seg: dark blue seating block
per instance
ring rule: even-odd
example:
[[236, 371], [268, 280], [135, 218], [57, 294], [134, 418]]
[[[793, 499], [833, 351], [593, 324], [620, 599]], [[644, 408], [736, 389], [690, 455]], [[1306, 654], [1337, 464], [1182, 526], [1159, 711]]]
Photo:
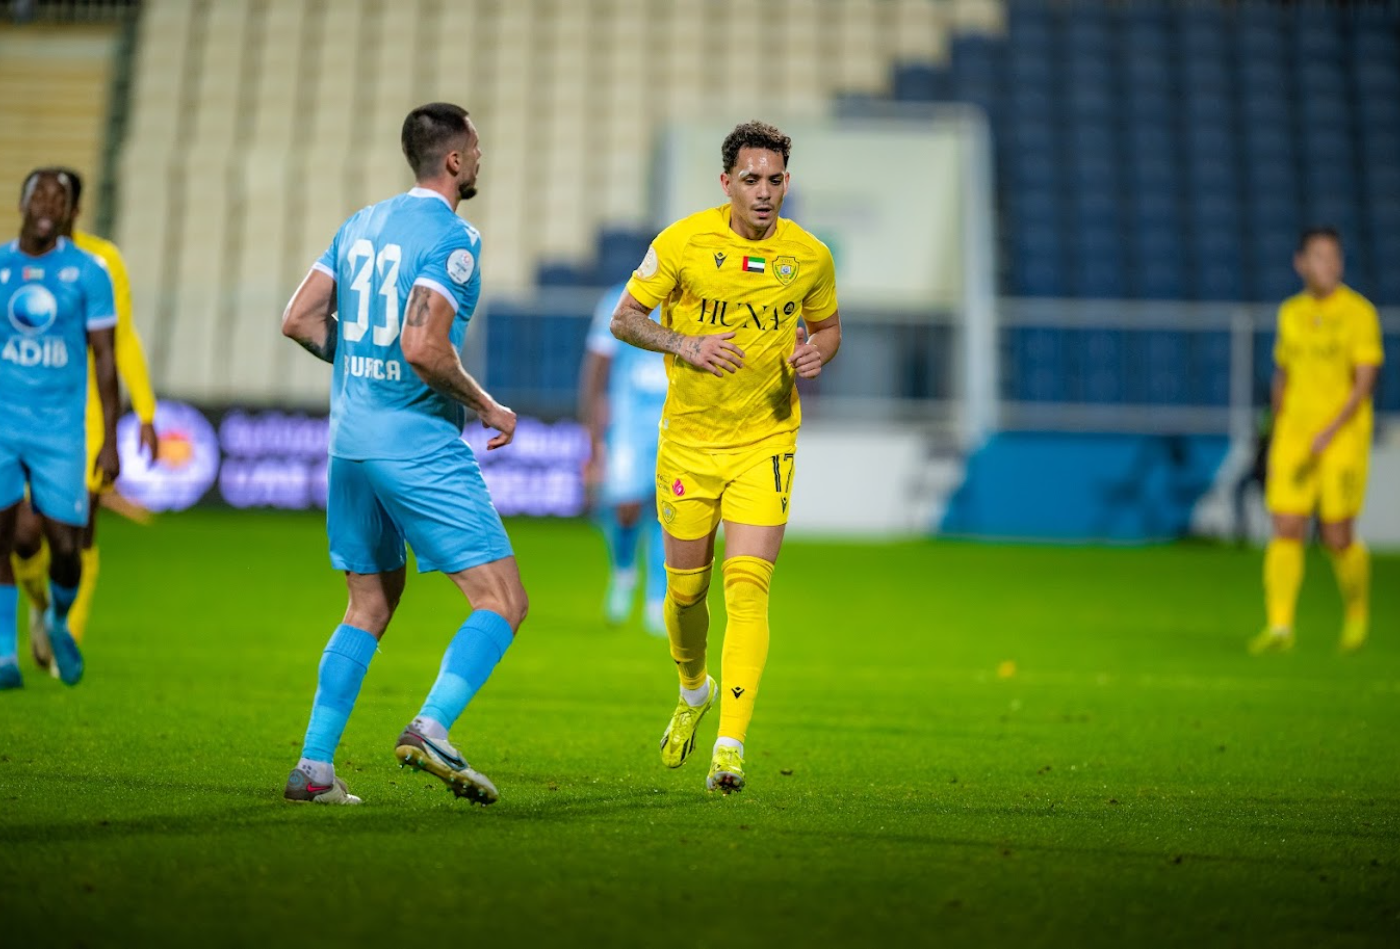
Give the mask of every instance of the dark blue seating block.
[[1346, 47], [1341, 10], [1334, 7], [1317, 4], [1298, 4], [1294, 10], [1295, 21], [1293, 34], [1296, 52], [1302, 60], [1340, 59], [1345, 55]]
[[1346, 71], [1342, 64], [1325, 61], [1305, 60], [1295, 70], [1296, 88], [1300, 95], [1328, 96], [1341, 99], [1348, 95], [1348, 84]]
[[1107, 121], [1116, 114], [1117, 97], [1110, 87], [1104, 86], [1070, 84], [1061, 101], [1064, 114], [1074, 121]]
[[[1400, 412], [1400, 361], [1389, 357], [1381, 368], [1374, 395], [1376, 409], [1387, 413]], [[1382, 341], [1383, 350], [1387, 354], [1400, 353], [1400, 334], [1384, 334]], [[1394, 304], [1399, 298], [1391, 297], [1388, 304]], [[1400, 290], [1400, 281], [1396, 281], [1396, 287]]]
[[1392, 126], [1372, 126], [1362, 125], [1359, 130], [1360, 156], [1366, 168], [1400, 165], [1400, 122]]
[[1121, 67], [1125, 90], [1130, 95], [1143, 92], [1150, 92], [1169, 97], [1177, 85], [1177, 74], [1171, 62], [1165, 57], [1154, 51], [1146, 52], [1138, 52], [1124, 50]]
[[570, 264], [554, 262], [546, 262], [539, 265], [537, 272], [537, 285], [544, 287], [562, 287], [585, 286], [592, 283], [591, 276], [578, 268]]
[[1293, 84], [1293, 70], [1290, 64], [1281, 59], [1265, 58], [1243, 54], [1236, 63], [1236, 82], [1243, 95], [1287, 95]]
[[1198, 191], [1194, 191], [1189, 201], [1189, 207], [1192, 226], [1196, 234], [1227, 232], [1233, 234], [1241, 229], [1243, 221], [1240, 203], [1234, 191], [1224, 191], [1215, 196], [1207, 196]]
[[1079, 230], [1116, 230], [1119, 224], [1120, 212], [1119, 200], [1115, 191], [1110, 189], [1080, 190], [1072, 195], [1069, 207], [1069, 223], [1072, 228]]
[[1181, 113], [1185, 131], [1189, 133], [1198, 128], [1225, 131], [1230, 129], [1234, 120], [1233, 104], [1228, 95], [1228, 86], [1213, 89], [1192, 91], [1187, 94], [1181, 102]]
[[1047, 51], [1038, 52], [1015, 50], [1009, 50], [1005, 62], [1004, 69], [1010, 89], [1037, 88], [1046, 92], [1056, 80], [1058, 73], [1058, 65]]
[[945, 96], [949, 85], [946, 74], [943, 70], [920, 63], [906, 63], [894, 67], [893, 95], [897, 101], [926, 102], [937, 101]]
[[1299, 195], [1298, 178], [1291, 165], [1279, 163], [1257, 165], [1246, 177], [1244, 190], [1248, 198], [1247, 205], [1248, 216], [1253, 227], [1286, 223], [1297, 215]]
[[1135, 261], [1133, 268], [1135, 296], [1147, 299], [1184, 299], [1183, 261], [1184, 243], [1180, 230], [1142, 229], [1133, 235], [1132, 248]]
[[1126, 361], [1124, 331], [1091, 329], [1064, 331], [1068, 360], [1068, 396], [1072, 401], [1090, 403], [1121, 403], [1125, 397]]
[[[1389, 307], [1400, 306], [1400, 270], [1393, 267], [1382, 267], [1377, 275], [1377, 279], [1373, 294], [1373, 301], [1376, 305]], [[1392, 365], [1400, 364], [1397, 360], [1392, 359], [1387, 362]], [[1392, 399], [1392, 405], [1396, 404], [1400, 399]], [[1387, 352], [1393, 353], [1398, 351], [1390, 348]]]
[[1004, 42], [985, 35], [976, 33], [958, 34], [954, 39], [951, 50], [952, 71], [955, 77], [964, 78], [997, 79], [1001, 76]]
[[1144, 232], [1167, 233], [1174, 233], [1179, 230], [1181, 218], [1181, 201], [1175, 192], [1144, 189], [1131, 194], [1128, 199], [1131, 222], [1136, 230]]
[[602, 229], [598, 243], [598, 256], [595, 276], [599, 284], [607, 284], [625, 279], [641, 262], [650, 244], [651, 236], [648, 232], [613, 229]]
[[1245, 291], [1246, 279], [1243, 264], [1237, 256], [1233, 263], [1213, 258], [1201, 260], [1193, 270], [1195, 290], [1192, 295], [1194, 299], [1202, 301], [1239, 301], [1248, 298]]
[[1155, 160], [1172, 161], [1177, 150], [1178, 137], [1171, 123], [1142, 118], [1136, 115], [1131, 120], [1123, 135], [1126, 151], [1132, 161], [1150, 161]]
[[1074, 243], [1074, 281], [1070, 292], [1077, 297], [1107, 299], [1123, 299], [1127, 294], [1121, 238], [1117, 230], [1109, 227], [1080, 230]]
[[1293, 106], [1283, 91], [1276, 90], [1252, 92], [1245, 90], [1238, 103], [1238, 113], [1240, 122], [1246, 130], [1257, 126], [1286, 127], [1291, 124], [1293, 116]]
[[1059, 402], [1065, 399], [1066, 371], [1062, 331], [1048, 328], [1016, 328], [1009, 335], [1015, 371], [1013, 376], [1012, 399], [1035, 402]]
[[1390, 92], [1374, 94], [1363, 92], [1357, 96], [1355, 113], [1357, 124], [1364, 132], [1371, 129], [1380, 130], [1394, 129], [1400, 126], [1400, 94]]
[[1067, 293], [1064, 278], [1064, 264], [1061, 255], [1042, 247], [1024, 250], [1016, 255], [1013, 268], [1013, 292], [1018, 295], [1030, 297], [1062, 297]]
[[1243, 298], [1244, 278], [1244, 262], [1241, 252], [1240, 229], [1225, 223], [1212, 224], [1198, 220], [1195, 225], [1189, 268], [1194, 286], [1193, 298], [1201, 300], [1239, 300]]
[[1010, 185], [1018, 193], [1027, 190], [1037, 191], [1058, 188], [1062, 180], [1062, 168], [1056, 157], [1053, 149], [1043, 148], [1016, 148], [1007, 157], [1007, 175]]
[[[1190, 357], [1193, 400], [1196, 404], [1224, 407], [1230, 404], [1231, 352], [1231, 338], [1228, 331], [1193, 333], [1190, 342]], [[1216, 299], [1230, 300], [1239, 298], [1225, 297]]]
[[1184, 61], [1207, 59], [1224, 59], [1229, 54], [1230, 36], [1219, 8], [1200, 6], [1185, 9], [1179, 23], [1177, 36], [1179, 52]]
[[1262, 231], [1250, 235], [1249, 260], [1254, 268], [1256, 299], [1271, 301], [1280, 300], [1296, 292], [1298, 287], [1298, 279], [1293, 269], [1292, 264], [1298, 233], [1297, 229], [1288, 230]]
[[1152, 405], [1180, 405], [1190, 402], [1188, 339], [1185, 333], [1171, 331], [1145, 331], [1132, 334], [1130, 340], [1129, 398], [1131, 402]]

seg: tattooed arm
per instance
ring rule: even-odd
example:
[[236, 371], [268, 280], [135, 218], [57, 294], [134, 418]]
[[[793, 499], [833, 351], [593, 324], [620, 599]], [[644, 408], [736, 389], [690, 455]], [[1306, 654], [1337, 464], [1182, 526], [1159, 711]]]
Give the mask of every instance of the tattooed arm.
[[282, 319], [282, 332], [318, 358], [329, 363], [334, 361], [338, 332], [335, 319], [336, 285], [334, 278], [321, 269], [313, 268], [307, 275], [286, 306]]
[[735, 372], [743, 366], [744, 353], [730, 341], [736, 334], [732, 331], [724, 333], [698, 336], [688, 336], [661, 326], [650, 318], [650, 308], [646, 308], [628, 292], [624, 292], [611, 320], [610, 329], [617, 339], [643, 349], [671, 354], [696, 367], [718, 376]]
[[488, 449], [500, 448], [512, 440], [516, 424], [516, 414], [495, 401], [464, 368], [456, 348], [451, 341], [450, 332], [455, 313], [448, 299], [425, 286], [415, 285], [408, 300], [400, 342], [405, 359], [428, 386], [441, 394], [462, 404], [475, 412], [485, 427], [497, 429], [500, 433], [488, 442]]

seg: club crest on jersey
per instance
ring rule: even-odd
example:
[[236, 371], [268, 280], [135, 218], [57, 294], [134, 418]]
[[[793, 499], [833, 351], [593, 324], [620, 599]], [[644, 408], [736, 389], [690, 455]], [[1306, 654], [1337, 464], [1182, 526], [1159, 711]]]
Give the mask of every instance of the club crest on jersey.
[[798, 260], [791, 256], [783, 256], [775, 259], [774, 264], [774, 275], [782, 285], [790, 285], [797, 275], [799, 270]]

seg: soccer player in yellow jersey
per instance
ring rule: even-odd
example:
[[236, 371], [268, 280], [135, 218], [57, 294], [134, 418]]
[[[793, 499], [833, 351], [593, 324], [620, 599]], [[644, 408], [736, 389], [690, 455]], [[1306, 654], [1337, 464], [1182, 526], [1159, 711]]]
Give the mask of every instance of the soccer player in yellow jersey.
[[[754, 121], [739, 125], [723, 140], [721, 184], [729, 202], [682, 219], [659, 233], [632, 277], [611, 319], [612, 332], [626, 343], [665, 353], [669, 386], [661, 421], [656, 480], [658, 516], [663, 526], [667, 584], [664, 612], [671, 653], [679, 671], [681, 697], [660, 744], [665, 765], [679, 768], [694, 749], [698, 722], [720, 694], [720, 729], [706, 783], [711, 790], [736, 791], [744, 787], [744, 745], [769, 647], [768, 592], [787, 520], [801, 414], [795, 377], [815, 378], [838, 351], [841, 335], [832, 256], [826, 246], [798, 225], [779, 216], [788, 187], [791, 140], [773, 126]], [[707, 671], [708, 595], [717, 527], [725, 526], [724, 594], [728, 615], [721, 666], [722, 691]], [[647, 316], [659, 304], [662, 308], [660, 324]]]
[[[118, 373], [128, 390], [133, 409], [141, 422], [140, 443], [153, 461], [159, 444], [154, 426], [155, 402], [141, 341], [132, 322], [130, 285], [124, 260], [114, 243], [73, 228], [81, 208], [82, 178], [74, 169], [62, 168], [71, 183], [72, 198], [70, 215], [60, 223], [60, 233], [70, 238], [78, 248], [103, 260], [112, 280], [117, 316], [115, 332], [115, 356]], [[113, 489], [93, 464], [103, 440], [103, 416], [94, 373], [90, 364], [86, 420], [88, 459], [89, 520], [82, 536], [82, 571], [77, 597], [68, 616], [69, 630], [80, 644], [84, 636], [99, 570], [99, 553], [94, 536], [100, 495]], [[48, 548], [42, 534], [40, 520], [26, 502], [21, 508], [13, 558], [17, 582], [30, 601], [30, 645], [35, 661], [55, 674], [43, 615], [48, 603]]]
[[1264, 575], [1268, 627], [1249, 644], [1251, 652], [1283, 651], [1293, 647], [1295, 606], [1304, 571], [1304, 536], [1310, 517], [1317, 512], [1322, 540], [1331, 555], [1346, 611], [1340, 645], [1345, 652], [1361, 648], [1368, 634], [1370, 554], [1355, 533], [1355, 522], [1364, 501], [1373, 424], [1371, 397], [1383, 357], [1378, 316], [1370, 302], [1342, 283], [1343, 250], [1337, 230], [1317, 227], [1302, 233], [1293, 264], [1305, 284], [1305, 291], [1285, 301], [1279, 310], [1273, 394], [1275, 425], [1268, 465], [1266, 500], [1272, 516], [1273, 537], [1266, 549]]

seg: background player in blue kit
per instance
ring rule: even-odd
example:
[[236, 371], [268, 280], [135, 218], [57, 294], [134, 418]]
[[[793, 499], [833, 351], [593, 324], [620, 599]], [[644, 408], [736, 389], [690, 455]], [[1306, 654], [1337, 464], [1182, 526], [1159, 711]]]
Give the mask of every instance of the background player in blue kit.
[[586, 341], [584, 362], [580, 374], [580, 417], [590, 432], [591, 451], [584, 477], [597, 504], [597, 518], [606, 539], [611, 571], [604, 612], [610, 624], [623, 624], [631, 614], [638, 575], [638, 547], [644, 546], [646, 554], [646, 586], [644, 616], [647, 631], [661, 637], [666, 633], [663, 613], [666, 584], [661, 526], [655, 515], [655, 468], [661, 415], [668, 387], [664, 355], [619, 342], [610, 331], [610, 319], [625, 288], [625, 282], [610, 288], [598, 302]]
[[17, 590], [11, 559], [19, 508], [27, 483], [33, 508], [41, 517], [51, 551], [49, 605], [46, 619], [54, 662], [63, 683], [74, 685], [83, 677], [84, 661], [66, 623], [81, 579], [81, 540], [88, 517], [86, 426], [88, 371], [87, 349], [91, 346], [104, 420], [104, 441], [94, 464], [108, 484], [119, 475], [116, 435], [118, 396], [114, 354], [114, 330], [117, 320], [112, 283], [104, 265], [59, 234], [72, 206], [72, 188], [67, 176], [57, 169], [39, 169], [27, 175], [21, 190], [22, 225], [18, 239], [0, 248], [0, 387], [6, 405], [0, 415], [0, 689], [22, 686], [17, 660]]
[[515, 413], [498, 403], [464, 370], [458, 352], [480, 294], [479, 232], [454, 213], [458, 202], [473, 197], [481, 153], [476, 128], [460, 106], [435, 102], [413, 110], [403, 124], [401, 143], [418, 185], [410, 191], [365, 208], [348, 219], [292, 297], [283, 316], [283, 332], [316, 356], [333, 364], [327, 526], [332, 565], [346, 574], [350, 605], [324, 651], [302, 757], [285, 786], [286, 799], [331, 804], [359, 804], [334, 773], [333, 757], [373, 654], [393, 615], [405, 583], [405, 540], [414, 547], [420, 572], [439, 571], [451, 577], [474, 609], [446, 650], [438, 678], [418, 715], [401, 734], [394, 749], [400, 763], [429, 772], [446, 782], [457, 795], [485, 805], [498, 799], [496, 786], [469, 765], [448, 739], [448, 731], [498, 663], [526, 615], [528, 603], [511, 547], [471, 450], [461, 439], [466, 407], [475, 411], [484, 426], [498, 430], [487, 449], [508, 445], [516, 427]]

